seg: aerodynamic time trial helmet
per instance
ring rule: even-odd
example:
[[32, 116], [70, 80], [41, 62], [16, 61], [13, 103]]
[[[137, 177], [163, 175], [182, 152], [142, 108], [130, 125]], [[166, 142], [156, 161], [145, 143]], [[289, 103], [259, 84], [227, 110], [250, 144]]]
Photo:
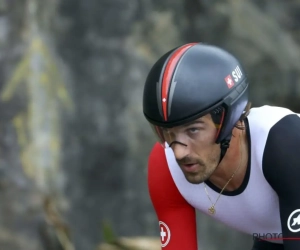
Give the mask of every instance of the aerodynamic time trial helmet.
[[230, 53], [218, 47], [201, 43], [189, 43], [173, 49], [165, 54], [154, 64], [147, 77], [144, 88], [143, 101], [143, 111], [146, 118], [149, 122], [163, 144], [165, 140], [163, 135], [162, 128], [168, 128], [185, 124], [211, 112], [214, 123], [218, 123], [218, 130], [216, 139], [216, 143], [229, 144], [232, 130], [244, 111], [248, 101], [248, 83], [245, 72], [237, 59]]

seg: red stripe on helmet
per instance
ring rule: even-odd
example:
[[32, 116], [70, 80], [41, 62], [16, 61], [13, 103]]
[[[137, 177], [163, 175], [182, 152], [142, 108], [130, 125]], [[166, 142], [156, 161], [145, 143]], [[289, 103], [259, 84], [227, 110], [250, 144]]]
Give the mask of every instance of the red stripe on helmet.
[[162, 100], [161, 98], [162, 103], [164, 119], [166, 122], [168, 116], [167, 111], [168, 95], [171, 82], [174, 71], [179, 60], [186, 50], [196, 44], [197, 43], [191, 43], [183, 46], [176, 50], [171, 57], [167, 63], [164, 73], [162, 81]]

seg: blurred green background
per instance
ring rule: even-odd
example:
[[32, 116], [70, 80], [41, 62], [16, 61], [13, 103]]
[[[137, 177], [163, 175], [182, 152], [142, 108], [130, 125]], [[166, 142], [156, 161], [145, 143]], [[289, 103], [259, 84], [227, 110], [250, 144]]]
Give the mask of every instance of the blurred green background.
[[[125, 247], [118, 237], [143, 237], [150, 242], [153, 236], [159, 241], [158, 223], [148, 195], [147, 186], [147, 158], [155, 139], [142, 114], [142, 97], [144, 81], [149, 69], [159, 56], [176, 46], [189, 42], [204, 42], [223, 47], [237, 56], [244, 65], [251, 83], [250, 94], [253, 106], [268, 105], [285, 106], [300, 113], [300, 0], [92, 0], [0, 0], [0, 154], [0, 250], [44, 250], [147, 249], [143, 248]], [[198, 214], [199, 249], [214, 250], [251, 249], [251, 236], [244, 235], [213, 221], [208, 217]], [[120, 247], [98, 246], [108, 240]]]

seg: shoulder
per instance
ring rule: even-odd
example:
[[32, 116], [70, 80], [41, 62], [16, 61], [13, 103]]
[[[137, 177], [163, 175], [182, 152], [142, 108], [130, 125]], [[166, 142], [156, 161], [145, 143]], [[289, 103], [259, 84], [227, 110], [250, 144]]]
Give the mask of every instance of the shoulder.
[[294, 112], [286, 108], [271, 106], [266, 106], [268, 105], [260, 107], [250, 109], [250, 113], [247, 118], [248, 121], [251, 138], [252, 142], [264, 146], [269, 136], [270, 130], [275, 127], [276, 127], [279, 122], [284, 118], [288, 116], [293, 115], [298, 116]]
[[[283, 145], [288, 145], [295, 142], [299, 139], [298, 137], [300, 125], [300, 115], [294, 112], [289, 109], [281, 107], [269, 106], [263, 106], [256, 108], [252, 108], [248, 117], [249, 127], [251, 138], [256, 144], [260, 144], [263, 146], [265, 153], [271, 150], [274, 152], [281, 150]], [[278, 146], [280, 143], [281, 147]]]
[[153, 146], [153, 147], [150, 153], [148, 161], [148, 173], [151, 174], [154, 172], [162, 174], [162, 173], [166, 172], [167, 169], [168, 171], [168, 166], [166, 158], [165, 151], [161, 144], [157, 143]]
[[271, 127], [269, 131], [265, 147], [264, 156], [266, 162], [282, 160], [282, 161], [286, 161], [286, 157], [291, 156], [289, 157], [295, 158], [295, 157], [299, 159], [298, 151], [300, 146], [300, 116], [294, 113], [285, 116], [282, 118]]
[[289, 109], [281, 107], [272, 106], [264, 105], [266, 106], [256, 107], [251, 109], [248, 118], [250, 122], [254, 125], [264, 127], [270, 128], [280, 120], [284, 117], [291, 114], [295, 114], [294, 112]]
[[158, 158], [161, 159], [161, 158], [165, 158], [165, 154], [163, 146], [159, 143], [154, 143], [156, 144], [152, 147], [149, 157], [149, 162], [154, 161]]
[[[300, 163], [300, 156], [299, 152], [300, 144], [300, 118], [299, 114], [292, 112], [287, 113], [289, 114], [284, 115], [275, 123], [271, 126], [268, 132], [264, 150], [263, 155], [263, 170], [264, 174], [268, 181], [274, 186], [276, 182], [278, 188], [283, 185], [289, 185], [290, 181], [295, 177], [293, 176], [299, 176], [300, 172], [299, 161]], [[280, 175], [280, 180], [278, 183], [279, 177]]]
[[156, 208], [161, 207], [171, 207], [175, 204], [177, 205], [181, 204], [182, 205], [186, 205], [187, 203], [183, 197], [180, 193], [174, 181], [169, 168], [166, 157], [164, 148], [158, 143], [154, 145], [154, 146], [150, 154], [148, 164], [148, 187], [151, 199], [153, 203]]
[[149, 188], [157, 190], [157, 186], [159, 183], [159, 187], [166, 186], [173, 186], [174, 182], [171, 174], [169, 169], [164, 148], [158, 143], [156, 143], [152, 149], [149, 156], [148, 165], [148, 178]]
[[281, 107], [269, 106], [261, 106], [263, 107], [255, 108], [251, 109], [250, 113], [248, 117], [250, 128], [256, 132], [261, 132], [257, 135], [266, 136], [266, 147], [278, 140], [288, 143], [293, 141], [293, 138], [289, 138], [289, 134], [290, 135], [297, 138], [297, 134], [299, 133], [300, 119], [300, 114], [298, 114], [289, 109]]

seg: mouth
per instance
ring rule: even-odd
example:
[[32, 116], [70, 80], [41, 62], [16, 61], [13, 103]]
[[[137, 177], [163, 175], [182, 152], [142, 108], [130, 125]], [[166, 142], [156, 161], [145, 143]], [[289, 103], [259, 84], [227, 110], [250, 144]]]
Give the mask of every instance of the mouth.
[[190, 163], [188, 164], [181, 164], [182, 169], [184, 172], [193, 173], [197, 171], [198, 169], [199, 164], [197, 163]]

